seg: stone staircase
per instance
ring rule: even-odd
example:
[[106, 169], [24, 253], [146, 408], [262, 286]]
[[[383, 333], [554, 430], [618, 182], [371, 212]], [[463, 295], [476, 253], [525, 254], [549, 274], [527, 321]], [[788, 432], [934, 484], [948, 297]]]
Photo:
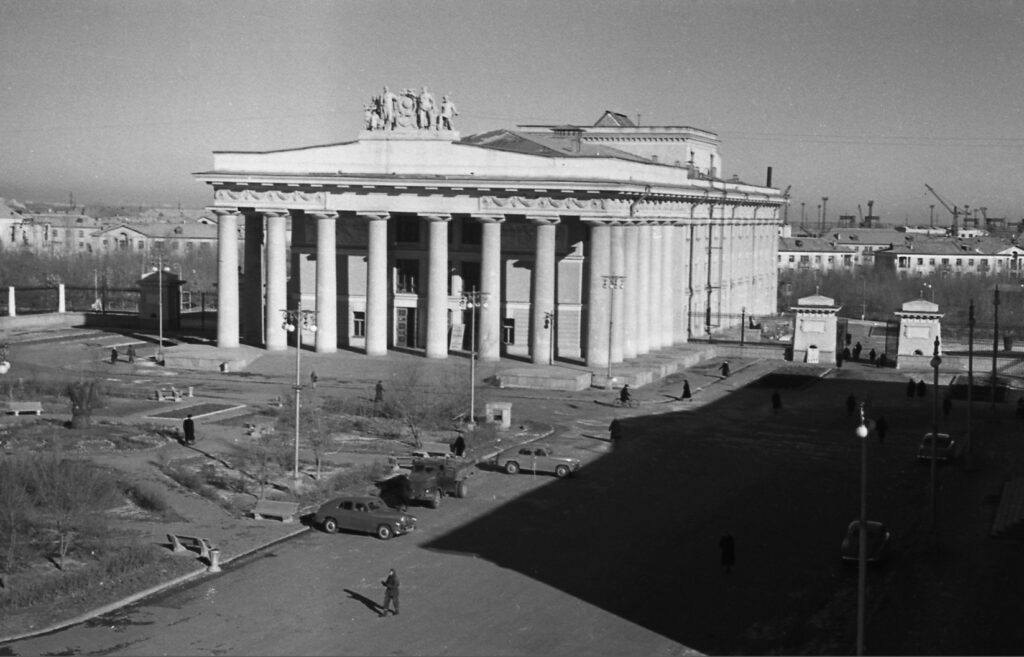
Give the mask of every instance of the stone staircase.
[[1013, 537], [1024, 536], [1024, 476], [1005, 482], [998, 508], [992, 526], [991, 537]]

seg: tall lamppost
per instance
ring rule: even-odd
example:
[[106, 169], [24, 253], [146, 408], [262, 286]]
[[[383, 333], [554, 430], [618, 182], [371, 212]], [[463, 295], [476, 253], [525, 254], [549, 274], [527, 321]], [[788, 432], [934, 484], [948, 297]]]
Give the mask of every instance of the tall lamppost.
[[471, 310], [471, 324], [470, 329], [471, 337], [470, 384], [470, 404], [469, 427], [475, 426], [475, 370], [476, 348], [476, 318], [478, 308], [487, 307], [487, 300], [490, 293], [477, 291], [475, 285], [470, 292], [463, 291], [461, 295], [460, 307]]
[[612, 387], [612, 350], [615, 308], [615, 290], [625, 288], [626, 275], [602, 275], [604, 289], [610, 289], [609, 327], [608, 334], [608, 358], [606, 384], [607, 389]]
[[163, 332], [164, 327], [163, 278], [163, 272], [170, 269], [163, 264], [162, 255], [162, 250], [157, 251], [158, 261], [156, 266], [150, 268], [158, 273], [158, 347], [156, 355], [156, 363], [164, 363], [163, 350], [164, 343]]
[[932, 439], [931, 443], [930, 492], [930, 511], [931, 525], [933, 533], [937, 532], [936, 517], [936, 474], [938, 431], [939, 395], [938, 393], [939, 367], [942, 361], [939, 353], [940, 339], [936, 336], [933, 349], [933, 355], [930, 364], [934, 371], [933, 384], [934, 391]]
[[974, 328], [975, 324], [974, 307], [973, 299], [971, 299], [969, 307], [969, 348], [968, 371], [967, 408], [966, 447], [966, 460], [969, 467], [971, 463], [972, 431], [973, 395], [973, 362]]
[[316, 311], [301, 309], [301, 298], [294, 309], [282, 309], [283, 327], [286, 331], [296, 333], [296, 375], [294, 388], [295, 396], [295, 413], [293, 478], [298, 481], [299, 473], [300, 408], [302, 383], [301, 378], [301, 363], [302, 331], [307, 330], [314, 333], [317, 329], [316, 322]]
[[865, 600], [866, 596], [867, 544], [867, 441], [868, 432], [864, 414], [864, 404], [862, 401], [859, 405], [859, 416], [860, 422], [855, 432], [861, 443], [860, 510], [858, 533], [858, 588], [856, 654], [863, 655], [864, 647]]

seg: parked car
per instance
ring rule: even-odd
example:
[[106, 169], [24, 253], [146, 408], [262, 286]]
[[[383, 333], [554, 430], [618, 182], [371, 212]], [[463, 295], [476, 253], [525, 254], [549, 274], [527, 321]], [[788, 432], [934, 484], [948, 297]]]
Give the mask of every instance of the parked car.
[[[935, 457], [937, 461], [949, 461], [958, 457], [960, 453], [960, 444], [948, 434], [944, 433], [939, 433], [938, 438], [935, 442]], [[930, 461], [932, 458], [932, 438], [933, 434], [930, 432], [925, 435], [920, 444], [917, 453], [917, 459], [923, 461]]]
[[[866, 524], [867, 528], [867, 538], [866, 561], [872, 563], [882, 561], [887, 556], [892, 535], [882, 522], [868, 520]], [[854, 520], [849, 524], [841, 546], [841, 555], [843, 560], [855, 562], [859, 561], [860, 520]]]
[[581, 464], [578, 458], [559, 455], [549, 445], [525, 445], [505, 450], [497, 455], [492, 463], [509, 474], [515, 474], [522, 470], [553, 473], [558, 477], [563, 478], [579, 470]]
[[389, 507], [379, 498], [368, 496], [346, 496], [332, 499], [324, 503], [313, 516], [313, 522], [320, 526], [328, 533], [335, 533], [340, 529], [373, 534], [383, 540], [412, 531], [416, 525], [415, 517]]

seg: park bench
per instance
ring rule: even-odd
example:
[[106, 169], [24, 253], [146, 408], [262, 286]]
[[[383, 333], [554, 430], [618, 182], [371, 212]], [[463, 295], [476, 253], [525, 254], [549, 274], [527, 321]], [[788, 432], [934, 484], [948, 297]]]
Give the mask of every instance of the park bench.
[[198, 552], [199, 556], [210, 561], [210, 551], [214, 549], [210, 539], [206, 538], [172, 534], [167, 534], [168, 540], [171, 545], [172, 552], [177, 553], [181, 553], [192, 550]]
[[262, 499], [257, 502], [251, 513], [255, 519], [261, 520], [269, 518], [278, 518], [285, 523], [289, 523], [294, 522], [299, 509], [299, 504], [296, 502], [291, 502]]
[[11, 401], [3, 403], [3, 409], [6, 414], [20, 415], [25, 414], [31, 414], [40, 415], [43, 411], [41, 402], [22, 402]]
[[155, 399], [162, 402], [165, 401], [180, 402], [183, 398], [182, 392], [173, 387], [168, 389], [158, 388], [155, 393]]

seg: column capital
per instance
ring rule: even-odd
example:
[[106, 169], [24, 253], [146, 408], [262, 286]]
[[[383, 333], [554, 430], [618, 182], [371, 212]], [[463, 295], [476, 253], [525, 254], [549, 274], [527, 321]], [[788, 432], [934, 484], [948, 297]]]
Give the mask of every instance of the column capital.
[[305, 213], [308, 216], [315, 217], [319, 219], [337, 219], [339, 213], [335, 211], [325, 210], [306, 210]]
[[230, 207], [208, 207], [204, 209], [219, 216], [232, 215], [237, 215], [241, 214], [238, 208]]
[[418, 215], [425, 220], [432, 223], [437, 222], [450, 222], [452, 218], [450, 214], [434, 213], [422, 213]]
[[524, 219], [536, 225], [555, 225], [560, 223], [560, 216], [556, 215], [527, 214], [529, 215], [524, 215]]
[[389, 220], [391, 216], [389, 212], [357, 212], [356, 216], [369, 221], [385, 221]]
[[290, 211], [287, 209], [275, 208], [256, 208], [256, 212], [266, 217], [279, 216], [284, 216], [290, 214]]
[[475, 220], [481, 223], [502, 223], [506, 221], [504, 214], [471, 214], [470, 217]]

